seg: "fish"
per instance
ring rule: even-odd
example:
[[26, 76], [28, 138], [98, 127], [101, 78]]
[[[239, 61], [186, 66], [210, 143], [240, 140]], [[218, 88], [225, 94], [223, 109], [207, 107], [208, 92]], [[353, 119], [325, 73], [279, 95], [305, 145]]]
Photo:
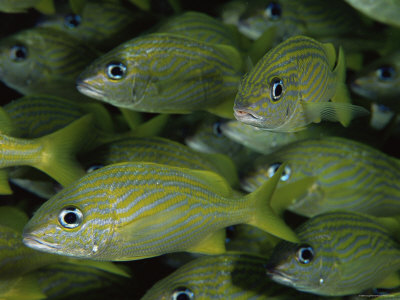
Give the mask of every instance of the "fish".
[[228, 3], [226, 8], [223, 9], [222, 17], [224, 22], [235, 25], [241, 33], [252, 40], [256, 40], [272, 27], [276, 28], [275, 38], [275, 43], [279, 43], [288, 38], [294, 35], [305, 35], [316, 38], [331, 36], [339, 36], [360, 33], [364, 21], [360, 18], [355, 10], [347, 4], [342, 2], [335, 2], [312, 0], [301, 0], [297, 1], [289, 0], [276, 0], [272, 1], [250, 0], [248, 4], [242, 6], [233, 1]]
[[281, 238], [293, 241], [298, 241], [291, 229], [270, 208], [269, 201], [281, 171], [254, 193], [237, 199], [225, 179], [210, 171], [202, 171], [151, 163], [124, 162], [103, 167], [88, 174], [62, 190], [42, 205], [24, 228], [23, 241], [27, 246], [40, 251], [69, 256], [99, 260], [118, 261], [137, 260], [175, 252], [188, 252], [208, 254], [219, 254], [225, 252], [225, 227], [241, 223], [250, 224]]
[[369, 100], [389, 107], [396, 111], [400, 111], [400, 106], [398, 102], [398, 98], [400, 95], [400, 78], [399, 74], [400, 70], [400, 50], [387, 55], [383, 56], [367, 65], [354, 76], [350, 85], [351, 90], [358, 95]]
[[0, 143], [2, 146], [0, 149], [0, 168], [25, 165], [35, 167], [48, 175], [64, 186], [69, 184], [76, 180], [85, 174], [84, 170], [73, 156], [85, 143], [90, 131], [92, 130], [92, 116], [89, 114], [73, 122], [69, 125], [51, 134], [35, 139], [22, 139], [0, 134]]
[[305, 36], [294, 36], [286, 40], [266, 53], [253, 69], [244, 76], [235, 99], [234, 110], [235, 118], [241, 122], [266, 130], [282, 132], [291, 132], [303, 130], [311, 123], [319, 123], [322, 119], [332, 121], [338, 121], [347, 128], [352, 118], [358, 116], [367, 115], [368, 111], [363, 107], [350, 104], [350, 100], [345, 82], [345, 65], [343, 48], [339, 48], [338, 57], [332, 44], [324, 44]]
[[13, 192], [9, 184], [8, 179], [8, 174], [6, 170], [1, 170], [0, 168], [0, 195], [9, 195], [13, 194]]
[[19, 1], [11, 0], [1, 0], [0, 3], [0, 11], [8, 13], [22, 13], [27, 12], [28, 9], [33, 7], [39, 11], [46, 14], [51, 14], [55, 12], [55, 9], [53, 0], [21, 0], [23, 1], [17, 0]]
[[46, 295], [42, 291], [38, 284], [37, 280], [33, 274], [27, 274], [27, 275], [16, 277], [9, 279], [4, 279], [0, 280], [0, 298], [6, 300], [17, 300], [21, 299], [28, 300], [35, 300], [46, 299]]
[[388, 0], [384, 0], [377, 2], [373, 1], [357, 0], [345, 0], [347, 3], [363, 14], [374, 20], [397, 27], [400, 27], [400, 21], [398, 17], [400, 13], [400, 5], [398, 1]]
[[303, 216], [310, 217], [326, 212], [336, 210], [347, 210], [379, 216], [392, 216], [400, 213], [400, 187], [399, 183], [400, 173], [400, 160], [365, 144], [350, 139], [338, 137], [324, 137], [299, 141], [285, 146], [273, 153], [259, 158], [254, 164], [254, 168], [242, 178], [241, 187], [248, 192], [255, 189], [271, 176], [283, 161], [288, 162], [278, 187], [284, 189], [288, 184], [314, 176], [316, 180], [305, 193], [287, 204], [287, 209]]
[[274, 299], [278, 300], [289, 299], [305, 299], [314, 300], [319, 298], [302, 294], [293, 290], [291, 291], [286, 289], [282, 286], [275, 284], [266, 278], [265, 273], [265, 259], [256, 255], [252, 255], [238, 252], [231, 252], [226, 254], [200, 257], [186, 264], [165, 278], [161, 280], [152, 286], [141, 299], [142, 300], [186, 299], [191, 300], [196, 299], [200, 300], [219, 299], [256, 299], [261, 300]]
[[87, 169], [96, 166], [115, 164], [115, 163], [132, 161], [141, 162], [151, 162], [192, 169], [203, 170], [208, 170], [219, 174], [225, 178], [231, 186], [237, 186], [239, 182], [235, 165], [228, 157], [222, 154], [206, 154], [194, 151], [189, 147], [171, 140], [159, 137], [148, 137], [142, 138], [130, 137], [105, 144], [93, 150], [81, 159], [82, 163]]
[[324, 128], [312, 124], [305, 130], [287, 133], [285, 132], [273, 132], [262, 130], [256, 127], [242, 123], [236, 120], [229, 120], [225, 122], [221, 122], [220, 128], [224, 135], [230, 139], [255, 151], [262, 154], [270, 154], [277, 150], [281, 147], [299, 140], [318, 137], [328, 136], [334, 134], [340, 133], [340, 128], [323, 126]]
[[400, 267], [400, 245], [386, 228], [380, 223], [378, 218], [355, 212], [337, 211], [318, 215], [308, 220], [295, 230], [302, 242], [298, 243], [280, 242], [275, 248], [273, 253], [266, 265], [266, 270], [271, 279], [279, 283], [307, 293], [328, 296], [340, 296], [356, 294], [373, 287], [389, 288], [400, 284], [399, 277], [393, 275]]
[[239, 38], [237, 33], [230, 27], [218, 20], [204, 13], [193, 11], [189, 11], [177, 16], [169, 18], [165, 23], [161, 25], [157, 32], [163, 33], [168, 33], [181, 35], [198, 40], [213, 44], [224, 44], [239, 48]]
[[164, 33], [154, 33], [138, 37], [124, 43], [99, 58], [86, 68], [77, 80], [77, 87], [78, 91], [89, 97], [105, 102], [117, 107], [127, 108], [137, 111], [156, 113], [188, 113], [198, 110], [205, 110], [232, 118], [232, 105], [234, 97], [241, 74], [241, 57], [237, 50], [232, 46], [218, 44], [214, 45], [177, 35]]
[[45, 94], [58, 96], [78, 101], [88, 101], [88, 97], [83, 97], [75, 88], [75, 82], [76, 78], [91, 61], [98, 57], [99, 52], [93, 48], [65, 33], [51, 28], [31, 28], [16, 33], [0, 40], [0, 78], [6, 85], [24, 95], [33, 94]]
[[74, 37], [79, 40], [88, 44], [101, 51], [108, 51], [152, 26], [156, 21], [156, 17], [151, 14], [143, 12], [136, 12], [126, 7], [119, 1], [86, 1], [85, 5], [79, 14], [69, 11], [65, 13], [47, 16], [38, 23], [37, 27], [42, 27], [53, 28], [64, 32]]

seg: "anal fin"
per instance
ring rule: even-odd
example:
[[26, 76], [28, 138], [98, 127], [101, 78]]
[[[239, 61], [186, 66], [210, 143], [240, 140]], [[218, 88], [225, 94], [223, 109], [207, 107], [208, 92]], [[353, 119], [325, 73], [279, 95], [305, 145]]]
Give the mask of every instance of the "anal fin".
[[205, 254], [214, 255], [221, 254], [226, 252], [225, 246], [225, 242], [226, 234], [225, 229], [221, 229], [217, 231], [212, 233], [198, 243], [186, 250], [189, 252]]

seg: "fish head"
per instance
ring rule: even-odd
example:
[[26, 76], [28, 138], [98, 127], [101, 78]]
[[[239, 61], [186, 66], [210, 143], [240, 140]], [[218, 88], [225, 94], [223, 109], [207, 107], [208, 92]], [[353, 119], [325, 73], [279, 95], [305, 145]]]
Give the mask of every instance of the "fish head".
[[151, 289], [147, 291], [142, 300], [159, 300], [182, 299], [186, 300], [203, 299], [209, 299], [203, 294], [207, 294], [207, 290], [206, 286], [199, 281], [199, 284], [193, 284], [190, 279], [180, 278], [178, 276], [174, 276], [173, 275], [165, 279], [160, 281], [154, 285]]
[[[297, 87], [297, 75], [293, 73], [289, 74], [285, 71], [293, 62], [283, 66], [279, 71], [268, 74], [268, 70], [273, 69], [276, 67], [274, 62], [267, 62], [265, 69], [263, 73], [264, 64], [261, 60], [251, 71], [244, 76], [235, 99], [234, 108], [234, 115], [236, 119], [243, 123], [267, 130], [278, 130], [290, 121], [295, 112], [296, 108], [299, 104], [299, 93]], [[264, 62], [266, 57], [264, 56]]]
[[31, 86], [36, 84], [38, 80], [42, 77], [41, 72], [44, 71], [42, 66], [40, 64], [40, 37], [34, 32], [26, 31], [5, 38], [0, 41], [0, 79], [7, 85], [22, 92]]
[[[379, 101], [379, 103], [387, 103], [387, 101], [393, 100], [397, 101], [400, 94], [400, 63], [396, 64], [394, 60], [388, 58], [382, 59], [374, 63], [367, 67], [358, 74], [356, 76], [350, 85], [353, 92], [361, 96], [374, 101]], [[400, 54], [396, 56], [399, 61], [400, 58]]]
[[[26, 225], [23, 232], [23, 241], [25, 245], [39, 251], [68, 256], [84, 258], [95, 258], [101, 256], [102, 250], [106, 248], [114, 229], [113, 212], [109, 201], [109, 197], [105, 194], [96, 194], [95, 197], [82, 193], [85, 189], [86, 181], [78, 181], [77, 185], [73, 184], [65, 188], [51, 198], [40, 207]], [[89, 176], [96, 172], [93, 172], [82, 178]]]
[[267, 274], [274, 281], [301, 291], [320, 294], [323, 295], [323, 291], [327, 284], [335, 284], [339, 275], [338, 270], [334, 269], [335, 261], [328, 259], [321, 254], [326, 252], [311, 243], [301, 243], [297, 244], [284, 241], [278, 244], [275, 248], [269, 260], [266, 265], [266, 270]]
[[81, 73], [76, 82], [78, 91], [87, 96], [110, 104], [118, 107], [131, 108], [135, 108], [143, 99], [144, 94], [149, 95], [148, 85], [147, 66], [139, 70], [139, 63], [141, 59], [141, 55], [131, 55], [130, 43], [126, 43], [114, 49], [108, 53], [100, 57], [91, 64]]

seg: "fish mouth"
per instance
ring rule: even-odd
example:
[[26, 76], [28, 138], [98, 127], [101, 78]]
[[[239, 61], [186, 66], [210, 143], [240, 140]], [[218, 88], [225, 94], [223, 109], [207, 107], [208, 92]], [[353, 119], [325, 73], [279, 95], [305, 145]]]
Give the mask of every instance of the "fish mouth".
[[263, 118], [252, 112], [248, 110], [244, 109], [238, 109], [234, 108], [234, 115], [237, 120], [244, 123], [255, 126], [256, 125], [261, 123]]
[[293, 286], [294, 282], [294, 280], [292, 277], [285, 273], [273, 267], [271, 267], [267, 266], [266, 269], [267, 270], [266, 272], [269, 277], [274, 281], [288, 286]]
[[101, 100], [104, 98], [104, 94], [103, 91], [91, 84], [83, 80], [79, 80], [79, 78], [76, 83], [76, 87], [79, 92], [89, 97], [96, 99]]
[[60, 249], [59, 245], [47, 242], [44, 241], [33, 235], [29, 234], [25, 234], [23, 237], [23, 243], [27, 246], [34, 249], [41, 251], [50, 252], [54, 252], [54, 250]]

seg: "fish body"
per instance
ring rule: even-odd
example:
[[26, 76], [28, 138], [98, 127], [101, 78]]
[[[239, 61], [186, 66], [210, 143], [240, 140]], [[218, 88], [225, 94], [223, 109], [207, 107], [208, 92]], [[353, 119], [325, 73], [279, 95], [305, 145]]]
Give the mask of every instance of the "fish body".
[[400, 95], [400, 51], [398, 51], [382, 57], [364, 67], [355, 77], [350, 86], [352, 91], [357, 94], [377, 103], [386, 105], [396, 111], [399, 111], [400, 107], [398, 99]]
[[325, 137], [300, 141], [286, 146], [272, 154], [265, 156], [257, 161], [253, 170], [243, 177], [242, 186], [246, 191], [252, 191], [271, 175], [276, 167], [283, 161], [287, 161], [286, 170], [279, 186], [283, 188], [292, 182], [310, 177], [316, 177], [316, 183], [302, 196], [293, 200], [288, 209], [299, 214], [310, 217], [329, 211], [344, 209], [379, 216], [392, 216], [400, 213], [400, 186], [399, 182], [400, 174], [400, 162], [395, 158], [387, 155], [378, 150], [361, 143], [348, 139], [336, 137]]
[[74, 155], [85, 142], [89, 132], [92, 128], [91, 123], [93, 118], [89, 115], [87, 115], [54, 133], [35, 139], [22, 139], [0, 134], [0, 143], [2, 147], [0, 149], [0, 168], [25, 165], [34, 167], [46, 173], [63, 185], [67, 185], [84, 174], [84, 170], [80, 165], [73, 157]]
[[88, 166], [95, 164], [107, 165], [122, 162], [134, 161], [139, 162], [151, 162], [192, 169], [203, 170], [207, 170], [218, 173], [225, 178], [233, 186], [238, 184], [238, 180], [236, 168], [233, 162], [227, 157], [221, 154], [205, 154], [197, 152], [186, 146], [168, 139], [157, 137], [138, 138], [133, 137], [122, 139], [101, 146], [88, 153], [87, 158], [83, 159], [84, 163]]
[[[198, 110], [212, 110], [228, 101], [231, 105], [235, 94], [240, 77], [241, 59], [239, 54], [235, 48], [225, 45], [214, 45], [177, 35], [162, 33], [155, 33], [133, 39], [119, 46], [92, 63], [79, 77], [77, 81], [77, 87], [80, 92], [88, 96], [111, 104], [118, 107], [128, 108], [135, 111], [166, 113], [187, 113]], [[231, 106], [227, 107], [224, 111], [232, 118]]]
[[269, 207], [268, 199], [273, 191], [276, 177], [254, 193], [239, 199], [235, 198], [231, 189], [224, 179], [212, 172], [186, 169], [150, 163], [141, 163], [127, 162], [107, 166], [88, 174], [74, 184], [69, 186], [43, 204], [24, 229], [24, 243], [28, 246], [41, 251], [91, 259], [120, 261], [141, 259], [169, 253], [185, 251], [208, 254], [225, 252], [225, 227], [239, 223], [249, 223], [280, 237], [292, 240], [298, 240], [280, 218], [276, 217]]
[[0, 40], [0, 79], [8, 86], [23, 94], [42, 94], [57, 95], [64, 98], [73, 99], [83, 99], [82, 95], [75, 90], [75, 79], [84, 68], [99, 55], [97, 51], [69, 35], [63, 32], [54, 29], [46, 28], [35, 28], [25, 30], [4, 38]]
[[312, 122], [318, 123], [323, 119], [334, 121], [339, 121], [346, 127], [357, 110], [361, 114], [365, 109], [350, 104], [347, 88], [344, 83], [345, 77], [344, 51], [340, 48], [338, 57], [332, 44], [323, 44], [311, 38], [303, 36], [293, 36], [267, 52], [264, 56], [242, 80], [235, 101], [234, 110], [235, 118], [244, 123], [267, 130], [289, 132], [302, 130]]
[[189, 11], [178, 16], [170, 18], [158, 29], [158, 32], [163, 32], [181, 35], [198, 40], [214, 44], [224, 44], [236, 47], [238, 47], [238, 39], [233, 30], [220, 21], [203, 13], [193, 11]]
[[144, 12], [137, 13], [128, 9], [118, 1], [86, 1], [85, 5], [79, 14], [69, 13], [60, 14], [49, 16], [37, 25], [41, 27], [53, 28], [64, 32], [83, 42], [103, 51], [108, 51], [122, 43], [137, 35], [140, 31], [145, 29], [155, 22], [154, 17]]
[[273, 280], [277, 282], [305, 292], [328, 296], [336, 296], [356, 294], [368, 289], [381, 286], [387, 277], [400, 268], [400, 247], [387, 230], [374, 217], [353, 212], [332, 212], [319, 215], [307, 221], [296, 230], [302, 243], [278, 243], [267, 265], [267, 271]]

